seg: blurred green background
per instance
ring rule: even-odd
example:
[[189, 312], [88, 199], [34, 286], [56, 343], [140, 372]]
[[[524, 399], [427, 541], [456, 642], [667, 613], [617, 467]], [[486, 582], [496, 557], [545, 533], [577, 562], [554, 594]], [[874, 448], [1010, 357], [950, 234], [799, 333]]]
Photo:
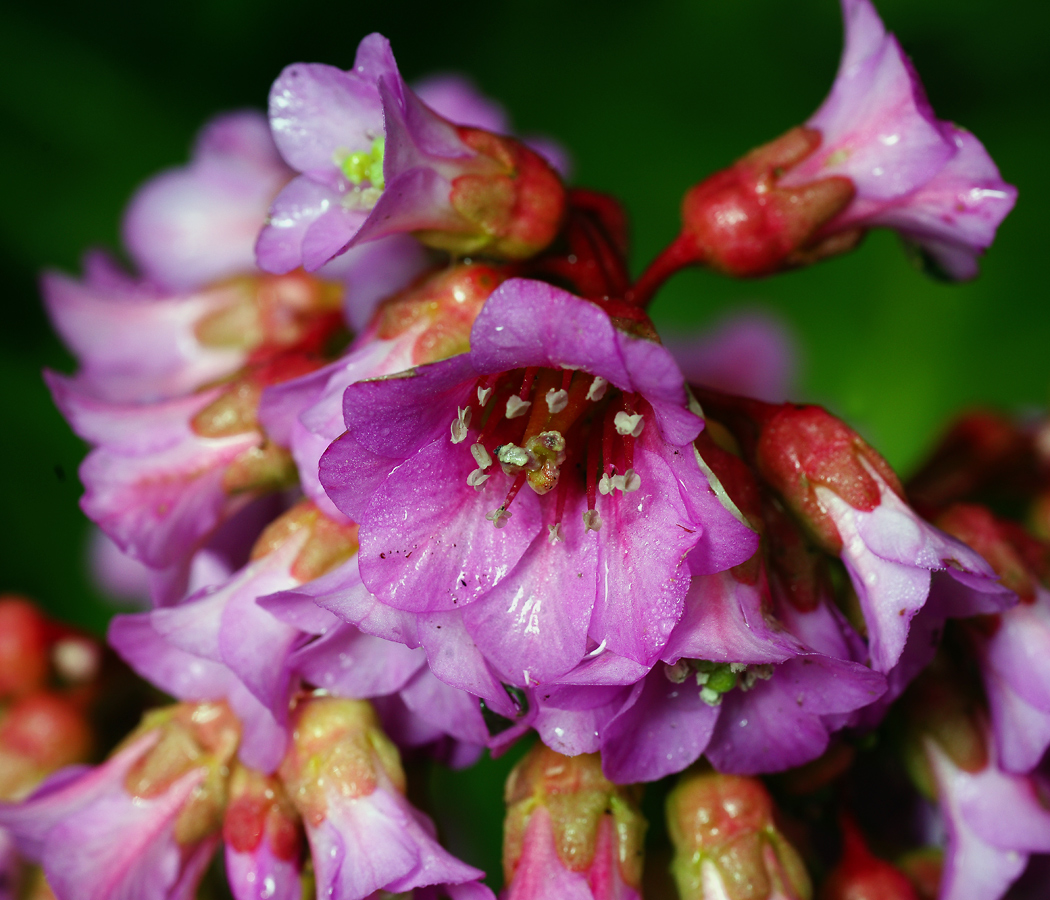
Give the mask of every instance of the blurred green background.
[[[37, 297], [36, 273], [49, 266], [75, 271], [82, 251], [93, 244], [116, 248], [120, 211], [132, 189], [152, 172], [184, 161], [196, 128], [216, 110], [264, 105], [269, 84], [285, 64], [302, 59], [349, 66], [360, 36], [379, 29], [391, 39], [403, 72], [411, 79], [437, 70], [463, 70], [511, 110], [518, 130], [557, 136], [575, 155], [575, 182], [618, 194], [633, 216], [636, 271], [676, 234], [678, 198], [689, 185], [809, 116], [830, 86], [840, 50], [841, 28], [836, 0], [649, 0], [533, 0], [529, 5], [392, 1], [368, 5], [304, 0], [169, 0], [106, 2], [8, 0], [0, 10], [0, 109], [5, 126], [0, 155], [5, 190], [0, 212], [0, 249], [6, 316], [0, 335], [3, 531], [0, 541], [0, 588], [28, 593], [65, 618], [101, 632], [110, 610], [83, 574], [86, 523], [79, 511], [76, 469], [84, 451], [54, 409], [38, 375], [42, 365], [69, 371], [72, 362], [51, 334]], [[993, 403], [1015, 410], [1044, 406], [1050, 384], [1050, 307], [1044, 292], [1045, 212], [1050, 206], [1050, 90], [1050, 5], [1022, 0], [880, 0], [879, 9], [917, 65], [937, 113], [977, 132], [1021, 197], [975, 283], [955, 287], [932, 283], [911, 268], [893, 235], [875, 234], [852, 256], [774, 279], [743, 284], [692, 271], [673, 280], [653, 309], [657, 324], [695, 329], [744, 304], [775, 310], [795, 329], [804, 357], [798, 395], [824, 403], [854, 423], [904, 472], [912, 466], [953, 411], [972, 403]], [[504, 763], [471, 776], [439, 776], [433, 790], [483, 817], [496, 815]], [[490, 862], [499, 849], [497, 828], [468, 836], [467, 857]]]

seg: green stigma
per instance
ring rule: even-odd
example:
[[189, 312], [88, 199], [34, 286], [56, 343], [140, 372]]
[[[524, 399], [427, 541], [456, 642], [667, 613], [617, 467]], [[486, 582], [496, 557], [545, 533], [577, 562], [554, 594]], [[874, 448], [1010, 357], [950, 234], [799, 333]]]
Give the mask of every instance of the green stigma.
[[710, 705], [719, 705], [722, 695], [732, 690], [737, 684], [739, 671], [742, 667], [734, 664], [720, 663], [704, 660], [699, 660], [695, 662], [696, 670], [696, 680], [701, 689], [701, 698]]
[[358, 186], [367, 180], [372, 187], [380, 189], [384, 187], [383, 167], [385, 148], [385, 141], [384, 137], [378, 137], [373, 142], [370, 150], [350, 153], [341, 161], [341, 170], [351, 184]]

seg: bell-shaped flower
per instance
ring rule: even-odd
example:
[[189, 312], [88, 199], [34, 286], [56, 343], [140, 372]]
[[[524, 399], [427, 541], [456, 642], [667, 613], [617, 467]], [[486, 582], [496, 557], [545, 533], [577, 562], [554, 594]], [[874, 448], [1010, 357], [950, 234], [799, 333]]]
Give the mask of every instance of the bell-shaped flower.
[[804, 126], [796, 127], [692, 188], [682, 201], [683, 228], [679, 238], [662, 253], [633, 289], [638, 301], [647, 301], [668, 276], [685, 265], [698, 264], [739, 277], [761, 276], [851, 250], [871, 227], [896, 229], [907, 242], [916, 245], [936, 275], [963, 280], [977, 275], [977, 260], [994, 238], [996, 228], [1014, 206], [1017, 190], [1004, 182], [988, 153], [972, 134], [935, 116], [917, 76], [894, 35], [888, 34], [870, 0], [842, 0], [846, 43], [837, 75], [828, 98]]
[[130, 254], [140, 271], [153, 283], [174, 291], [192, 291], [212, 282], [254, 270], [254, 243], [271, 201], [293, 174], [277, 152], [264, 115], [248, 110], [215, 117], [198, 135], [190, 164], [155, 175], [135, 193], [124, 216], [123, 237]]
[[766, 489], [772, 490], [808, 534], [818, 548], [841, 559], [849, 575], [865, 624], [872, 668], [884, 673], [890, 671], [902, 656], [912, 619], [927, 604], [933, 580], [950, 582], [945, 589], [946, 615], [973, 615], [975, 605], [983, 612], [994, 611], [1016, 602], [1013, 593], [999, 584], [995, 572], [978, 553], [921, 519], [906, 503], [901, 485], [886, 461], [848, 426], [819, 407], [789, 404], [777, 407], [705, 391], [698, 392], [706, 410], [730, 428]]
[[[405, 799], [405, 778], [396, 748], [380, 730], [374, 711], [367, 702], [318, 697], [304, 700], [295, 710], [293, 729], [294, 739], [279, 773], [304, 823], [311, 851], [318, 895], [336, 900], [364, 900], [379, 891], [400, 894], [431, 886], [459, 886], [477, 882], [484, 874], [454, 858], [436, 842], [432, 822]], [[481, 897], [492, 896], [478, 883], [473, 890]]]
[[620, 331], [600, 307], [543, 283], [511, 279], [492, 294], [473, 325], [469, 352], [389, 378], [349, 385], [342, 407], [347, 430], [321, 458], [320, 481], [336, 506], [360, 524], [362, 579], [382, 603], [416, 614], [462, 609], [463, 623], [480, 650], [509, 683], [525, 686], [561, 676], [577, 664], [598, 645], [649, 665], [654, 661], [682, 612], [690, 571], [720, 571], [749, 557], [757, 538], [715, 495], [691, 444], [703, 422], [689, 409], [683, 380], [669, 353], [655, 342]]
[[504, 828], [504, 889], [501, 900], [544, 900], [555, 897], [567, 900], [640, 900], [645, 822], [638, 808], [635, 790], [616, 786], [603, 777], [597, 755], [564, 756], [537, 744], [509, 775], [505, 791], [508, 808]]
[[637, 683], [621, 688], [626, 661], [605, 654], [578, 667], [562, 684], [541, 690], [536, 727], [545, 742], [567, 754], [600, 750], [604, 773], [615, 782], [652, 781], [683, 770], [704, 754], [719, 771], [751, 775], [779, 771], [813, 760], [826, 750], [831, 732], [842, 725], [842, 715], [871, 704], [885, 691], [885, 678], [860, 664], [820, 653], [803, 643], [771, 615], [771, 602], [763, 573], [738, 570], [694, 578], [686, 599], [686, 610], [652, 671], [636, 674]]
[[813, 895], [809, 878], [799, 854], [775, 826], [773, 802], [760, 780], [697, 770], [683, 776], [667, 799], [668, 829], [676, 852], [671, 867], [681, 900], [745, 900], [803, 900]]
[[360, 43], [352, 70], [345, 71], [319, 64], [294, 64], [283, 71], [270, 92], [270, 118], [275, 140], [288, 164], [301, 173], [277, 196], [257, 245], [258, 264], [267, 271], [284, 272], [301, 265], [311, 272], [356, 243], [389, 234], [419, 232], [428, 244], [458, 251], [469, 247], [513, 258], [532, 255], [551, 243], [561, 223], [566, 195], [557, 176], [541, 156], [514, 140], [496, 135], [507, 124], [490, 103], [475, 94], [462, 82], [432, 82], [421, 87], [432, 108], [402, 81], [386, 38], [372, 33]]
[[181, 900], [192, 895], [219, 841], [225, 798], [225, 778], [240, 736], [237, 722], [222, 704], [183, 705], [151, 713], [110, 759], [96, 769], [67, 769], [57, 774], [22, 804], [0, 806], [0, 824], [10, 829], [23, 856], [41, 864], [57, 900], [107, 900], [115, 895], [140, 900]]

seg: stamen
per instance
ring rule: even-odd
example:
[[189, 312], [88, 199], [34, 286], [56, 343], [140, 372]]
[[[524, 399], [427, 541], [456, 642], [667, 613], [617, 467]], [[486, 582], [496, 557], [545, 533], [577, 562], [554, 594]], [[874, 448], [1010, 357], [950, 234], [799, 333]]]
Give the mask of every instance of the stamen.
[[515, 481], [508, 492], [507, 496], [501, 508], [505, 511], [507, 510], [525, 482], [525, 475], [521, 474]]
[[471, 472], [468, 476], [467, 481], [468, 485], [473, 486], [476, 490], [480, 490], [485, 481], [489, 479], [491, 473], [486, 473], [480, 468]]
[[624, 493], [631, 493], [640, 489], [642, 482], [640, 475], [632, 469], [628, 469], [623, 476], [615, 476], [613, 480], [618, 482], [615, 486]]
[[451, 439], [452, 443], [457, 444], [463, 441], [467, 437], [468, 431], [472, 416], [472, 408], [469, 406], [465, 408], [457, 408], [457, 418], [451, 425]]
[[595, 376], [587, 392], [587, 400], [594, 402], [601, 400], [607, 389], [608, 384], [607, 380], [599, 376]]
[[555, 545], [556, 543], [564, 541], [564, 538], [561, 534], [561, 526], [559, 521], [554, 524], [548, 526], [548, 540], [551, 545]]
[[484, 387], [479, 385], [477, 388], [477, 393], [478, 401], [481, 407], [484, 408], [492, 394], [492, 387]]
[[562, 380], [561, 389], [567, 392], [571, 384], [574, 373], [572, 369], [562, 369]]
[[603, 417], [602, 450], [602, 458], [604, 465], [604, 470], [607, 475], [611, 476], [615, 469], [613, 453], [614, 449], [613, 434], [613, 428], [614, 420], [607, 414]]
[[587, 501], [589, 510], [594, 510], [596, 505], [596, 473], [600, 463], [600, 455], [601, 439], [596, 428], [592, 428], [588, 441], [586, 463], [586, 487]]
[[598, 490], [603, 496], [612, 493], [617, 487], [617, 481], [622, 481], [622, 477], [618, 476], [610, 476], [607, 472], [601, 476], [598, 485]]
[[507, 399], [506, 410], [506, 419], [514, 419], [524, 415], [531, 405], [531, 401], [522, 400], [519, 396], [512, 395]]
[[638, 437], [642, 433], [644, 426], [643, 418], [641, 414], [632, 414], [624, 411], [616, 412], [614, 423], [616, 430], [620, 435], [625, 436]]
[[492, 458], [486, 447], [480, 443], [476, 443], [471, 446], [471, 452], [474, 458], [481, 470], [488, 469], [492, 464]]
[[553, 415], [562, 411], [567, 407], [569, 398], [567, 389], [563, 389], [557, 390], [550, 389], [546, 395], [546, 402], [549, 412]]
[[506, 526], [507, 521], [512, 515], [503, 505], [492, 512], [486, 515], [486, 519], [492, 522], [498, 530]]
[[585, 531], [599, 531], [602, 525], [602, 521], [599, 515], [595, 509], [588, 509], [583, 514], [583, 521], [585, 525]]

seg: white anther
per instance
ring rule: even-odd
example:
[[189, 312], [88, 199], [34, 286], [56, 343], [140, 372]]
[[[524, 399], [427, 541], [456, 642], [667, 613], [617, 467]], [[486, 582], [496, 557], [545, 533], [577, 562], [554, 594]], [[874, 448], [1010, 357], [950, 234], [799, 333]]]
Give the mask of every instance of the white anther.
[[457, 408], [457, 418], [451, 425], [451, 439], [452, 443], [461, 443], [467, 436], [472, 414], [471, 406], [466, 408]]
[[531, 405], [531, 401], [525, 401], [516, 395], [513, 395], [508, 398], [506, 405], [506, 419], [513, 419], [524, 415], [527, 410]]
[[487, 449], [482, 443], [476, 443], [471, 446], [471, 452], [476, 462], [482, 470], [489, 468], [492, 464], [492, 458]]
[[614, 424], [617, 432], [623, 436], [627, 436], [638, 437], [642, 432], [644, 425], [642, 414], [630, 414], [624, 411], [619, 411], [614, 418]]
[[564, 538], [561, 533], [560, 527], [560, 523], [556, 523], [548, 526], [548, 540], [551, 545], [564, 541]]
[[502, 506], [492, 512], [485, 515], [486, 519], [492, 522], [498, 530], [506, 526], [507, 520], [513, 515]]
[[585, 531], [599, 531], [602, 525], [602, 520], [595, 509], [589, 509], [584, 512], [582, 516], [585, 527]]
[[623, 476], [619, 476], [619, 483], [615, 486], [624, 493], [631, 493], [640, 489], [642, 481], [640, 475], [632, 469], [628, 469]]
[[538, 469], [540, 465], [533, 453], [522, 447], [512, 444], [504, 444], [497, 449], [497, 458], [505, 470]]
[[598, 491], [603, 495], [607, 495], [613, 492], [616, 487], [616, 476], [610, 476], [607, 472], [600, 477], [598, 484]]
[[586, 399], [590, 401], [598, 401], [604, 396], [607, 389], [608, 384], [607, 380], [599, 376], [595, 377], [589, 388]]
[[477, 389], [477, 393], [479, 404], [483, 407], [486, 405], [492, 393], [492, 388], [490, 387], [484, 388], [480, 386]]
[[664, 664], [664, 673], [666, 678], [671, 682], [677, 684], [682, 684], [688, 677], [690, 673], [690, 666], [687, 660], [681, 659], [672, 665]]
[[568, 392], [564, 389], [555, 390], [551, 388], [546, 395], [546, 403], [551, 414], [556, 414], [564, 410], [568, 404]]
[[468, 485], [473, 486], [476, 490], [480, 490], [485, 481], [490, 477], [490, 473], [485, 472], [480, 468], [471, 472], [468, 476], [467, 481]]
[[708, 687], [703, 687], [700, 692], [700, 697], [703, 702], [710, 706], [715, 707], [720, 706], [722, 701], [722, 694]]

